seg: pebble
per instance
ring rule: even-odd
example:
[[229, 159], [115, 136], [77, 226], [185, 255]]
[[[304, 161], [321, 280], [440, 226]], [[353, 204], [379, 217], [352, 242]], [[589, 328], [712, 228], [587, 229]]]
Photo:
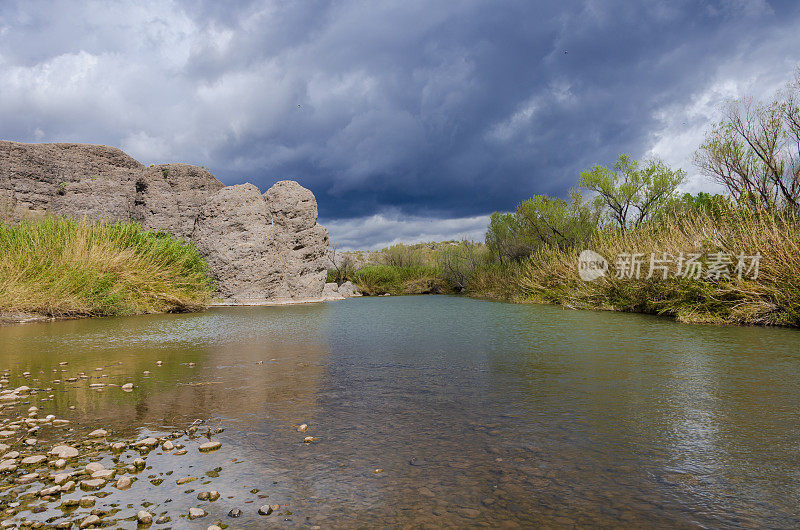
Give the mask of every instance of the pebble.
[[22, 465], [35, 465], [40, 464], [47, 461], [47, 457], [43, 455], [34, 455], [23, 458], [21, 462]]
[[209, 500], [210, 494], [209, 492], [201, 492], [197, 494], [197, 499], [201, 501], [205, 501]]
[[126, 490], [130, 488], [132, 483], [132, 482], [131, 478], [124, 476], [118, 479], [115, 485], [116, 488], [120, 490]]
[[46, 496], [60, 494], [61, 490], [60, 486], [56, 485], [57, 486], [52, 486], [48, 488], [44, 488], [37, 493], [41, 496]]
[[219, 499], [221, 494], [217, 491], [213, 490], [209, 492], [209, 501], [213, 502]]
[[62, 469], [66, 467], [67, 463], [65, 459], [61, 458], [59, 459], [58, 459], [53, 462], [53, 466], [57, 469]]
[[63, 492], [69, 492], [75, 489], [75, 485], [76, 485], [74, 481], [70, 480], [62, 485], [59, 489]]
[[105, 437], [109, 434], [106, 430], [102, 429], [96, 429], [88, 434], [89, 439], [90, 438], [96, 438]]
[[81, 481], [80, 485], [81, 489], [88, 490], [96, 490], [100, 488], [105, 485], [106, 481], [100, 478], [92, 478], [94, 479], [89, 479]]
[[61, 473], [54, 475], [53, 478], [55, 484], [59, 485], [63, 484], [69, 480], [71, 476], [71, 474], [67, 473]]
[[35, 481], [39, 478], [39, 473], [29, 473], [21, 476], [15, 479], [15, 484], [27, 484], [31, 483]]
[[297, 427], [298, 432], [304, 432], [308, 429], [308, 425], [304, 423]]
[[80, 507], [86, 508], [95, 506], [96, 498], [91, 496], [87, 496], [79, 499], [78, 503]]
[[168, 440], [164, 442], [164, 444], [162, 446], [163, 450], [168, 451], [169, 451], [173, 450], [175, 446], [174, 443]]
[[273, 507], [270, 505], [263, 505], [258, 509], [258, 513], [265, 516], [269, 515], [274, 512], [273, 511]]
[[201, 518], [207, 515], [207, 514], [203, 509], [199, 508], [194, 508], [194, 507], [189, 509], [189, 511], [188, 515], [190, 520]]
[[149, 437], [142, 440], [138, 441], [133, 445], [136, 447], [140, 447], [153, 448], [159, 444], [159, 440], [153, 437]]
[[164, 524], [165, 524], [171, 521], [171, 518], [168, 516], [160, 516], [160, 517], [156, 519], [155, 523], [159, 525]]
[[115, 477], [116, 471], [112, 469], [104, 469], [102, 470], [96, 471], [90, 476], [94, 479], [100, 479], [109, 480]]
[[83, 529], [98, 525], [101, 523], [101, 519], [95, 515], [90, 515], [84, 519], [80, 524], [80, 528]]
[[137, 513], [137, 520], [139, 524], [146, 525], [150, 525], [153, 521], [153, 516], [149, 512], [142, 510]]
[[211, 525], [206, 529], [209, 530], [222, 530], [221, 527], [220, 527], [216, 525]]
[[217, 441], [210, 441], [200, 445], [198, 448], [200, 452], [207, 452], [215, 450], [221, 448], [221, 443]]
[[129, 392], [133, 390], [133, 384], [131, 383], [126, 383], [121, 386], [121, 389], [124, 391]]
[[105, 468], [101, 463], [97, 462], [93, 462], [88, 464], [87, 464], [84, 469], [87, 474], [91, 475], [96, 472], [99, 471], [104, 470]]
[[79, 450], [71, 446], [63, 445], [59, 445], [52, 448], [48, 454], [56, 456], [60, 459], [67, 459], [77, 457], [79, 454]]
[[199, 479], [196, 478], [198, 477], [183, 477], [185, 478], [178, 479], [176, 482], [177, 485], [180, 485], [192, 482]]
[[242, 512], [239, 508], [234, 508], [228, 512], [228, 517], [235, 518], [241, 517], [242, 516]]
[[145, 467], [146, 463], [145, 459], [140, 458], [136, 458], [132, 462], [136, 469], [142, 469]]
[[307, 444], [312, 443], [317, 441], [317, 438], [316, 438], [312, 436], [306, 436], [303, 440], [303, 442]]

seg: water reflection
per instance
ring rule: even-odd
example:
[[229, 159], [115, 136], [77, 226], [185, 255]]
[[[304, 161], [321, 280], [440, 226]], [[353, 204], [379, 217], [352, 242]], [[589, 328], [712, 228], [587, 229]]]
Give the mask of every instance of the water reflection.
[[[250, 509], [237, 525], [260, 527], [253, 508], [265, 498], [291, 505], [290, 525], [518, 526], [543, 525], [797, 526], [799, 500], [797, 450], [800, 359], [797, 355], [797, 331], [688, 326], [650, 317], [501, 304], [448, 297], [391, 297], [298, 307], [221, 309], [202, 314], [107, 319], [0, 328], [0, 368], [9, 368], [18, 384], [24, 371], [32, 372], [28, 381], [52, 388], [53, 400], [44, 405], [89, 427], [106, 426], [123, 433], [166, 430], [201, 418], [227, 427], [221, 438], [225, 451], [187, 462], [185, 467], [220, 468], [227, 504], [216, 507], [221, 518], [232, 505]], [[90, 381], [136, 384], [130, 395], [108, 386], [100, 393], [87, 387]], [[306, 446], [295, 425], [308, 422], [319, 442]], [[153, 493], [175, 499], [186, 497], [178, 487]], [[90, 379], [66, 382], [83, 371]]]

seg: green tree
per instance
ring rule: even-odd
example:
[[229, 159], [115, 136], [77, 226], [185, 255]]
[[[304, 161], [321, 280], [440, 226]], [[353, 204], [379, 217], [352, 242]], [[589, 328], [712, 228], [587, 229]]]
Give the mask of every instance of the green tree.
[[600, 204], [596, 202], [586, 202], [577, 190], [570, 190], [571, 202], [545, 195], [539, 195], [523, 202], [518, 207], [516, 213], [522, 232], [523, 239], [531, 249], [542, 245], [563, 248], [570, 248], [585, 240], [597, 229], [601, 211]]
[[581, 187], [597, 193], [607, 208], [612, 219], [623, 230], [631, 227], [635, 227], [648, 220], [657, 212], [675, 198], [678, 186], [686, 179], [685, 171], [671, 169], [662, 160], [656, 159], [639, 162], [622, 153], [612, 169], [597, 164], [590, 170], [582, 172], [579, 182]]
[[517, 216], [513, 213], [496, 212], [491, 215], [489, 224], [485, 238], [486, 246], [501, 264], [508, 261], [512, 261], [526, 256], [530, 254], [530, 247], [526, 245], [522, 238], [522, 232], [519, 225]]

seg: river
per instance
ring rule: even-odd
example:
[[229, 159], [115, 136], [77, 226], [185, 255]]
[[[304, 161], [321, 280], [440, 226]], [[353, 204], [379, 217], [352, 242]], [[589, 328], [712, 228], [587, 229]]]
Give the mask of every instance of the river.
[[[23, 384], [39, 390], [18, 407], [39, 406], [40, 412], [71, 420], [70, 432], [42, 428], [38, 443], [46, 449], [61, 437], [77, 436], [97, 428], [108, 429], [110, 440], [165, 434], [202, 419], [204, 428], [220, 429], [221, 450], [175, 456], [161, 450], [150, 452], [142, 476], [127, 492], [108, 488], [96, 505], [112, 506], [118, 525], [135, 528], [132, 518], [144, 505], [152, 514], [170, 514], [173, 527], [203, 527], [218, 521], [236, 528], [272, 525], [320, 527], [383, 526], [559, 526], [800, 527], [800, 334], [797, 330], [684, 325], [653, 316], [564, 310], [549, 306], [508, 304], [445, 296], [365, 298], [303, 306], [218, 308], [203, 313], [92, 319], [0, 327], [0, 370], [6, 370], [11, 388]], [[24, 510], [13, 517], [59, 522], [62, 511], [50, 509], [39, 514]], [[223, 497], [213, 503], [196, 499], [203, 487], [217, 489]], [[209, 515], [191, 523], [184, 516], [191, 506], [202, 506]], [[175, 476], [200, 476], [195, 488], [176, 484]], [[265, 502], [281, 507], [267, 517], [255, 511]], [[107, 467], [135, 456], [104, 456]], [[235, 520], [226, 515], [235, 507], [244, 513]], [[133, 392], [123, 392], [117, 385], [134, 383]], [[62, 500], [87, 494], [77, 491], [61, 495]], [[80, 507], [71, 518], [91, 511]]]

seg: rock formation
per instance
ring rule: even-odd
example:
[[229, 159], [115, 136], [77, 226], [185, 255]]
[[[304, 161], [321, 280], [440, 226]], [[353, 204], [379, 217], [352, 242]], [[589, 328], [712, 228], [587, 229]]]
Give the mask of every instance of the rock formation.
[[120, 150], [108, 146], [77, 144], [30, 144], [0, 141], [0, 199], [15, 218], [46, 214], [93, 218], [111, 222], [133, 220], [149, 229], [164, 231], [193, 242], [208, 262], [217, 285], [220, 302], [231, 304], [314, 301], [323, 299], [328, 245], [328, 231], [317, 223], [317, 205], [313, 193], [292, 181], [280, 181], [262, 195], [253, 184], [225, 186], [204, 168], [185, 164], [163, 164], [146, 167]]

